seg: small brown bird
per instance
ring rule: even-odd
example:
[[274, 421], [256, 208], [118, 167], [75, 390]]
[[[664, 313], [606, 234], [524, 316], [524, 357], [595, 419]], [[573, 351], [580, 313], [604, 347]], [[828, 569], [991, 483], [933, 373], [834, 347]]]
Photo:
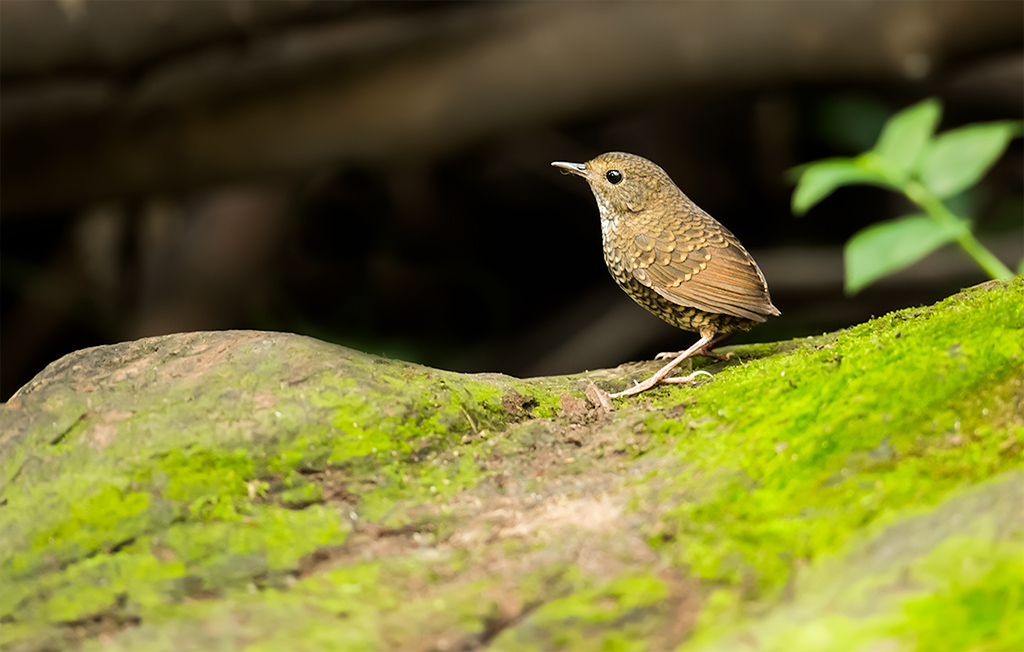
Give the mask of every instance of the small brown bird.
[[640, 393], [660, 382], [690, 382], [700, 371], [685, 377], [668, 377], [669, 372], [687, 357], [697, 354], [710, 355], [713, 345], [732, 332], [749, 329], [769, 316], [782, 314], [772, 303], [765, 278], [752, 257], [729, 230], [691, 201], [659, 166], [642, 157], [622, 152], [607, 152], [585, 163], [555, 162], [551, 164], [586, 179], [597, 201], [600, 214], [605, 262], [614, 280], [634, 301], [673, 326], [700, 334], [700, 339], [687, 350], [663, 355], [675, 357], [651, 377], [629, 389], [610, 396], [614, 398]]

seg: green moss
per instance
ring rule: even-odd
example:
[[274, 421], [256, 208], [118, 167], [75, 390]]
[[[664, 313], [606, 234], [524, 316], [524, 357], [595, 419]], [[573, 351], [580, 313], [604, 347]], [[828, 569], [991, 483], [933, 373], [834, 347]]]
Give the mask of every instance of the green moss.
[[267, 571], [285, 571], [294, 568], [300, 558], [322, 545], [342, 543], [349, 528], [336, 510], [325, 506], [316, 505], [303, 510], [286, 510], [271, 506], [254, 506], [250, 515], [238, 521], [207, 523], [186, 523], [173, 526], [149, 539], [148, 543], [181, 560], [190, 568], [225, 569], [234, 574], [233, 564], [241, 559], [255, 557], [256, 572], [238, 574], [240, 579], [246, 579]]
[[950, 540], [922, 561], [920, 572], [938, 586], [932, 594], [908, 601], [904, 608], [905, 623], [894, 623], [891, 634], [905, 640], [921, 652], [955, 652], [961, 650], [1005, 650], [1024, 649], [1024, 566], [1021, 562], [1021, 542], [998, 546], [987, 545], [973, 539], [959, 537]]
[[393, 462], [378, 469], [377, 488], [363, 494], [359, 509], [363, 518], [392, 527], [400, 527], [417, 519], [408, 510], [424, 504], [443, 504], [454, 495], [475, 485], [485, 475], [470, 457], [453, 457], [434, 462], [438, 465], [425, 464], [418, 466], [400, 462]]
[[324, 492], [321, 486], [313, 482], [304, 482], [283, 491], [278, 498], [282, 505], [291, 508], [301, 508], [311, 504], [322, 502], [324, 496]]
[[322, 546], [342, 544], [349, 528], [334, 509], [317, 506], [299, 512], [255, 505], [251, 514], [243, 519], [220, 522], [176, 523], [160, 533], [140, 538], [113, 554], [94, 556], [28, 582], [16, 584], [3, 592], [3, 614], [21, 621], [36, 622], [74, 621], [106, 610], [119, 602], [125, 602], [137, 613], [151, 618], [153, 609], [211, 591], [218, 593], [251, 585], [281, 584], [302, 557]]
[[623, 576], [598, 587], [577, 590], [572, 595], [547, 602], [537, 609], [521, 626], [503, 633], [496, 638], [491, 650], [581, 650], [638, 651], [650, 649], [649, 637], [664, 626], [664, 621], [668, 616], [665, 602], [669, 595], [669, 589], [662, 580], [647, 574]]
[[[353, 650], [407, 649], [426, 635], [439, 637], [481, 631], [495, 605], [484, 596], [491, 583], [482, 581], [430, 590], [440, 576], [450, 576], [451, 560], [399, 558], [381, 562], [357, 563], [331, 569], [295, 582], [286, 590], [272, 589], [258, 593], [237, 590], [227, 592], [219, 602], [188, 602], [171, 606], [153, 615], [138, 630], [126, 632], [102, 646], [102, 650], [177, 650], [195, 647], [207, 650]], [[422, 597], [410, 597], [410, 587], [422, 587]], [[227, 625], [238, 621], [250, 624], [244, 631]]]
[[[637, 527], [673, 576], [702, 578], [700, 626], [690, 646], [709, 645], [764, 611], [778, 610], [782, 593], [799, 585], [798, 570], [843, 553], [850, 541], [932, 509], [964, 488], [1019, 466], [1024, 427], [1018, 411], [1024, 325], [1024, 279], [1003, 290], [974, 289], [928, 309], [903, 311], [838, 334], [739, 350], [744, 363], [729, 365], [710, 382], [646, 392], [617, 413], [573, 421], [559, 417], [561, 393], [579, 395], [587, 377], [517, 380], [490, 374], [467, 376], [388, 361], [309, 340], [266, 335], [223, 349], [231, 356], [201, 373], [137, 363], [142, 372], [122, 380], [95, 380], [102, 388], [79, 397], [67, 380], [48, 385], [29, 419], [3, 425], [0, 551], [2, 640], [17, 649], [73, 647], [73, 632], [103, 618], [140, 625], [113, 636], [108, 649], [405, 649], [476, 644], [502, 627], [494, 649], [652, 649], [654, 639], [671, 648], [672, 596], [667, 584], [649, 572], [650, 549], [612, 553], [620, 577], [610, 583], [581, 571], [580, 552], [629, 540]], [[1003, 547], [993, 553], [951, 548], [914, 572], [923, 589], [892, 608], [864, 614], [825, 613], [790, 628], [775, 624], [764, 637], [776, 646], [890, 639], [903, 648], [947, 643], [989, 649], [1014, 646], [1021, 578]], [[558, 530], [534, 504], [607, 495], [630, 500], [635, 509], [598, 536], [574, 534], [573, 515]], [[338, 557], [299, 580], [303, 556], [311, 553]], [[958, 556], [983, 559], [958, 575], [941, 570]], [[862, 595], [875, 595], [891, 575], [853, 584]], [[175, 364], [158, 347], [142, 342], [136, 354]], [[341, 550], [353, 521], [361, 527], [360, 540]], [[960, 638], [939, 639], [947, 622], [958, 623]], [[508, 602], [527, 609], [523, 619], [510, 622]], [[618, 375], [599, 371], [591, 376], [600, 383]], [[219, 334], [196, 334], [216, 344]]]
[[668, 597], [668, 587], [663, 581], [648, 575], [637, 575], [620, 578], [597, 588], [577, 592], [573, 596], [550, 602], [536, 613], [535, 618], [538, 623], [552, 623], [574, 620], [597, 623], [615, 622], [637, 610], [659, 603]]
[[[29, 578], [48, 569], [56, 568], [104, 549], [111, 549], [153, 525], [155, 520], [169, 522], [170, 515], [153, 508], [151, 494], [132, 489], [123, 481], [117, 484], [92, 477], [85, 490], [56, 513], [52, 508], [63, 492], [72, 493], [82, 485], [67, 478], [45, 487], [28, 487], [26, 493], [11, 495], [6, 509], [0, 516], [0, 529], [7, 545], [3, 545], [3, 575], [8, 581]], [[35, 514], [31, 520], [10, 518], [18, 512]]]
[[[963, 650], [998, 651], [1024, 649], [1024, 568], [1020, 561], [1021, 543], [995, 545], [967, 537], [953, 537], [918, 562], [901, 580], [902, 585], [916, 588], [909, 598], [905, 597], [891, 610], [860, 615], [826, 614], [808, 622], [790, 623], [777, 629], [759, 632], [758, 639], [765, 652], [786, 652], [792, 650], [828, 650], [838, 652], [857, 652], [881, 641], [891, 641], [892, 647], [920, 652], [957, 652]], [[730, 649], [735, 641], [708, 649]]]
[[[701, 577], [741, 587], [747, 597], [781, 590], [795, 560], [810, 559], [839, 547], [856, 529], [888, 517], [903, 507], [935, 503], [953, 488], [988, 477], [1019, 462], [999, 452], [1008, 431], [991, 425], [1009, 420], [1017, 389], [1024, 331], [1024, 303], [1012, 292], [992, 293], [992, 300], [964, 305], [962, 296], [938, 304], [928, 318], [912, 319], [920, 309], [902, 311], [840, 333], [825, 349], [809, 348], [727, 369], [700, 390], [699, 398], [679, 421], [655, 416], [648, 422], [654, 437], [670, 445], [671, 457], [683, 463], [652, 474], [653, 484], [662, 488], [654, 500], [671, 504], [650, 536], [653, 544]], [[907, 386], [916, 388], [913, 402], [907, 402]], [[1012, 433], [1021, 433], [1020, 424], [1009, 426]]]
[[[256, 342], [248, 353], [242, 345], [232, 362], [204, 375], [201, 383], [172, 382], [143, 416], [132, 397], [113, 394], [101, 412], [76, 413], [79, 397], [59, 390], [44, 401], [45, 409], [68, 412], [52, 420], [60, 435], [39, 432], [33, 439], [46, 447], [46, 459], [25, 454], [26, 447], [4, 449], [4, 474], [20, 481], [4, 487], [2, 571], [9, 585], [0, 598], [0, 617], [26, 623], [70, 621], [110, 610], [130, 609], [144, 619], [189, 596], [280, 583], [307, 552], [343, 542], [349, 525], [335, 510], [316, 507], [293, 511], [324, 500], [323, 487], [302, 475], [335, 469], [345, 480], [345, 489], [360, 500], [343, 511], [397, 525], [423, 520], [416, 505], [442, 503], [484, 478], [480, 468], [458, 452], [474, 448], [459, 443], [462, 437], [527, 416], [508, 413], [501, 400], [510, 387], [396, 363], [378, 364], [369, 356], [351, 355], [352, 368], [365, 367], [372, 376], [316, 374], [322, 385], [314, 392], [290, 391], [271, 380], [288, 371], [278, 367], [264, 371], [266, 351]], [[105, 428], [102, 448], [86, 448], [98, 426]], [[151, 369], [135, 380], [140, 384], [159, 384], [160, 376]], [[427, 530], [444, 531], [444, 515], [436, 514]], [[535, 390], [547, 407], [558, 400]], [[29, 511], [39, 512], [37, 519], [19, 517]], [[513, 382], [521, 391], [531, 391], [527, 383]], [[194, 419], [192, 414], [213, 414], [216, 418]], [[381, 413], [381, 395], [391, 407]], [[365, 378], [377, 384], [367, 392]]]
[[4, 623], [0, 630], [0, 646], [5, 650], [15, 650], [28, 649], [28, 645], [32, 645], [36, 649], [59, 649], [59, 636], [50, 628], [48, 623]]
[[[1024, 499], [1024, 473], [1012, 471], [979, 485], [953, 494], [931, 509], [909, 508], [900, 519], [887, 526], [868, 528], [875, 531], [869, 536], [854, 537], [840, 552], [816, 558], [790, 579], [789, 599], [754, 613], [735, 590], [717, 590], [706, 600], [697, 634], [684, 649], [727, 652], [742, 647], [744, 641], [757, 640], [764, 650], [822, 649], [854, 652], [879, 646], [898, 650], [1017, 649], [1013, 638], [1020, 629], [1019, 595], [1024, 595], [1024, 569], [1019, 560], [1024, 541], [1024, 519], [1019, 507]], [[941, 646], [928, 641], [929, 634], [946, 638]], [[997, 608], [988, 609], [987, 602], [1002, 601]], [[973, 609], [985, 609], [983, 617]]]
[[140, 466], [134, 475], [134, 482], [138, 485], [147, 486], [164, 499], [186, 506], [190, 518], [207, 520], [236, 519], [240, 517], [238, 511], [250, 498], [247, 486], [255, 476], [254, 462], [249, 452], [242, 449], [230, 451], [192, 450], [171, 450], [152, 457], [145, 466]]
[[35, 599], [26, 601], [10, 613], [20, 621], [37, 622], [70, 622], [109, 610], [116, 605], [122, 595], [130, 595], [133, 604], [149, 607], [164, 599], [162, 590], [169, 580], [181, 577], [186, 573], [186, 565], [174, 560], [162, 561], [136, 547], [114, 555], [99, 555], [75, 564], [60, 572], [47, 575], [31, 586]]

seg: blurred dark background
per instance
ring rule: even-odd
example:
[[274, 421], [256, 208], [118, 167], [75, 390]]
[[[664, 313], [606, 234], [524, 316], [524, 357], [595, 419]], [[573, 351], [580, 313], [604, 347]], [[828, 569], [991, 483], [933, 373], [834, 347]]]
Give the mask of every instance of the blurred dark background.
[[[374, 353], [461, 371], [498, 371], [521, 376], [579, 372], [688, 346], [694, 338], [651, 317], [614, 286], [603, 265], [596, 205], [585, 183], [550, 168], [551, 160], [584, 161], [607, 150], [627, 150], [659, 162], [691, 198], [734, 231], [760, 263], [782, 316], [732, 341], [770, 340], [833, 330], [903, 306], [929, 303], [987, 277], [953, 246], [851, 298], [842, 294], [841, 245], [866, 224], [912, 212], [894, 194], [866, 187], [844, 188], [799, 220], [790, 214], [787, 168], [825, 156], [856, 154], [870, 147], [887, 115], [932, 94], [946, 105], [942, 127], [1024, 116], [1024, 3], [1007, 1], [538, 3], [89, 0], [2, 1], [0, 10], [0, 400], [60, 355], [82, 347], [178, 331], [249, 328], [300, 332]], [[1020, 139], [969, 197], [982, 240], [1014, 270], [1024, 253]]]

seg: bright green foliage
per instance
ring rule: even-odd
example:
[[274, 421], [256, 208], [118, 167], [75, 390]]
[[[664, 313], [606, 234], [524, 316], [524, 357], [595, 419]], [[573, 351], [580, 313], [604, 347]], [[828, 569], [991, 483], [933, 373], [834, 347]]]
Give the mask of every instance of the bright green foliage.
[[879, 158], [868, 152], [854, 159], [840, 158], [830, 158], [798, 168], [800, 172], [799, 182], [794, 192], [792, 203], [794, 213], [801, 215], [833, 192], [838, 187], [856, 184], [876, 185], [889, 188], [893, 187], [878, 164]]
[[938, 223], [923, 215], [912, 215], [874, 224], [863, 229], [852, 236], [845, 246], [846, 278], [847, 289], [852, 293], [923, 258], [940, 246], [956, 240], [969, 230], [969, 226], [960, 221]]
[[931, 143], [920, 167], [920, 178], [927, 189], [942, 200], [951, 197], [977, 183], [1005, 150], [1011, 140], [1021, 135], [1021, 123], [1006, 121], [969, 125], [940, 134]]
[[832, 158], [804, 165], [794, 170], [798, 177], [792, 201], [792, 212], [801, 216], [840, 186], [857, 184], [878, 185], [901, 193], [925, 210], [925, 215], [880, 222], [857, 233], [847, 242], [845, 250], [846, 292], [854, 294], [878, 279], [908, 266], [945, 244], [955, 241], [993, 278], [1010, 278], [1013, 273], [979, 243], [972, 233], [969, 216], [957, 214], [943, 202], [975, 185], [993, 165], [1012, 140], [1022, 134], [1021, 123], [1008, 121], [969, 125], [933, 136], [941, 114], [941, 104], [931, 97], [896, 114], [885, 124], [874, 148], [854, 158]]
[[923, 151], [927, 146], [938, 124], [941, 113], [941, 106], [936, 99], [930, 98], [894, 115], [884, 126], [874, 149], [880, 160], [884, 171], [896, 180], [906, 180], [917, 165]]

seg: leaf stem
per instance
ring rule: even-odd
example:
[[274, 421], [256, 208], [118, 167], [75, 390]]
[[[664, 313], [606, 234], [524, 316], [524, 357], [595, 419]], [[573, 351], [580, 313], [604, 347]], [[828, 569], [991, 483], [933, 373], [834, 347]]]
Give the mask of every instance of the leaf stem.
[[964, 250], [994, 279], [1008, 279], [1014, 276], [1013, 272], [993, 254], [978, 241], [970, 229], [968, 224], [952, 213], [940, 199], [930, 192], [922, 185], [916, 182], [908, 182], [903, 189], [904, 193], [913, 201], [924, 209], [931, 218], [944, 225], [951, 226], [956, 225], [958, 230], [957, 241]]

